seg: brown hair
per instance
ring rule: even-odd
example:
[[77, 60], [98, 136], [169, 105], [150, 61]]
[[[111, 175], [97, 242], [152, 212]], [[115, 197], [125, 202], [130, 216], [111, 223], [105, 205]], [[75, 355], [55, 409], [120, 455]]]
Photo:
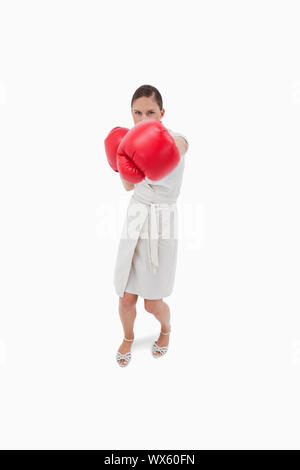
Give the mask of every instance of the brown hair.
[[163, 108], [163, 101], [160, 93], [156, 87], [149, 85], [142, 85], [135, 91], [131, 100], [131, 108], [132, 106], [134, 101], [139, 98], [142, 97], [149, 97], [154, 98], [154, 99], [157, 103], [161, 111]]

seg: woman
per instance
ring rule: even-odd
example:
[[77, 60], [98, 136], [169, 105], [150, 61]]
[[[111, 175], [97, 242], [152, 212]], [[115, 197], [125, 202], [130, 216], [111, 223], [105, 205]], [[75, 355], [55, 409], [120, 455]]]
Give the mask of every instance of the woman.
[[[120, 240], [114, 272], [114, 283], [116, 292], [119, 296], [119, 312], [124, 331], [124, 339], [118, 350], [116, 357], [118, 364], [123, 367], [128, 365], [131, 359], [131, 347], [134, 336], [133, 328], [136, 315], [136, 304], [139, 295], [144, 299], [145, 310], [154, 315], [161, 325], [160, 336], [152, 346], [152, 355], [156, 358], [165, 354], [168, 350], [170, 327], [170, 310], [168, 304], [162, 300], [172, 293], [175, 276], [177, 257], [177, 210], [176, 201], [180, 191], [184, 167], [184, 155], [188, 148], [188, 142], [185, 136], [167, 129], [174, 139], [180, 154], [180, 161], [174, 170], [158, 181], [153, 181], [146, 178], [139, 183], [133, 184], [126, 181], [121, 177], [122, 183], [127, 191], [134, 190], [133, 195], [129, 204], [122, 234], [126, 233], [131, 214], [147, 214], [142, 219], [140, 230], [136, 239], [130, 240], [124, 236]], [[145, 119], [154, 119], [161, 120], [165, 114], [161, 95], [155, 87], [148, 85], [143, 85], [136, 90], [131, 101], [131, 112], [135, 125]], [[157, 229], [155, 238], [152, 231], [149, 236], [149, 227], [153, 230]]]

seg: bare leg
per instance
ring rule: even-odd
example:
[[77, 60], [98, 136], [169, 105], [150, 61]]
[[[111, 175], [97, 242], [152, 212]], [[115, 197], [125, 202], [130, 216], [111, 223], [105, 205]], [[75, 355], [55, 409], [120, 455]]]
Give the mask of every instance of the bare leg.
[[[134, 330], [133, 332], [135, 317], [136, 319], [136, 304], [138, 296], [136, 294], [132, 294], [125, 292], [123, 297], [119, 297], [119, 313], [123, 327], [124, 333], [124, 337], [128, 339], [134, 339]], [[133, 342], [125, 341], [124, 340], [118, 350], [120, 353], [124, 354], [130, 351]], [[121, 364], [126, 364], [127, 361], [124, 359], [120, 359], [119, 362]]]
[[[162, 299], [152, 300], [144, 299], [144, 303], [146, 311], [153, 314], [161, 324], [161, 332], [165, 333], [169, 332], [171, 328], [170, 321], [170, 308]], [[161, 347], [169, 345], [169, 335], [162, 335], [161, 333], [157, 341], [156, 340], [157, 345]], [[155, 351], [154, 354], [159, 355], [161, 354], [157, 351]]]

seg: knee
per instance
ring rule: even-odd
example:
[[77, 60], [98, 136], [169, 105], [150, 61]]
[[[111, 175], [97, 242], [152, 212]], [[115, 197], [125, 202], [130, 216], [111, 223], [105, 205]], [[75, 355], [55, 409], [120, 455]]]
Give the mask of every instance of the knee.
[[129, 295], [125, 293], [125, 295], [119, 299], [120, 306], [124, 309], [130, 309], [136, 305], [137, 301], [137, 295], [132, 294], [130, 295]]
[[156, 312], [156, 306], [154, 302], [150, 300], [145, 299], [144, 302], [144, 306], [145, 310], [149, 313], [155, 314]]

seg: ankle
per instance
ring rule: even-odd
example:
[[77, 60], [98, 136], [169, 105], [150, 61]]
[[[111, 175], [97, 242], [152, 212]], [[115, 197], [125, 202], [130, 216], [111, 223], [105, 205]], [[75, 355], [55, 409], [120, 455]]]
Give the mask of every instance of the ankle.
[[123, 338], [123, 342], [130, 343], [128, 342], [132, 343], [134, 339], [134, 334], [127, 334], [129, 335], [124, 335]]
[[161, 332], [166, 333], [170, 332], [171, 328], [170, 324], [168, 325], [161, 325]]

